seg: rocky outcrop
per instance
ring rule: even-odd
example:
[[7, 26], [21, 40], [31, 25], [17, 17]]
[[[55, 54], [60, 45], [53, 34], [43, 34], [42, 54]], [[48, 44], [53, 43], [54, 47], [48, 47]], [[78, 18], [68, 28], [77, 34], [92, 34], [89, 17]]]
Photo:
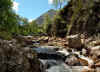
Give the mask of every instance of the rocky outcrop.
[[0, 39], [0, 72], [44, 72], [42, 70], [42, 66], [40, 62], [37, 58], [36, 54], [33, 50], [28, 47], [21, 47], [21, 45], [17, 43], [16, 44], [16, 40], [11, 41], [3, 40]]

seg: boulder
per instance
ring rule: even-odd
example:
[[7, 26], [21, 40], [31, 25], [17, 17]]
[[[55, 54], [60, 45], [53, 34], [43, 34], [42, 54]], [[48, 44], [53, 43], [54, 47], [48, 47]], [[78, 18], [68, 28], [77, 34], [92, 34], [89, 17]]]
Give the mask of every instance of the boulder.
[[92, 41], [88, 44], [90, 45], [93, 46], [99, 46], [100, 45], [100, 41], [98, 40], [94, 41]]
[[100, 67], [100, 61], [95, 64], [96, 67]]
[[10, 43], [12, 43], [6, 40], [0, 40], [0, 72], [43, 72], [42, 68], [42, 64], [41, 63], [37, 58], [36, 54], [33, 50], [28, 47], [21, 47], [21, 45], [16, 43], [8, 44]]
[[85, 59], [80, 57], [76, 54], [71, 54], [67, 55], [65, 62], [67, 65], [72, 66], [88, 66], [88, 61]]
[[78, 59], [79, 61], [82, 65], [83, 66], [88, 66], [88, 61], [84, 59], [80, 58]]
[[68, 39], [68, 46], [71, 48], [79, 48], [79, 50], [82, 46], [81, 38], [80, 38], [78, 34], [76, 35], [72, 35], [67, 37]]
[[90, 54], [94, 60], [95, 57], [95, 59], [99, 59], [98, 58], [100, 55], [100, 46], [94, 46], [96, 47], [91, 47], [90, 50]]
[[71, 54], [67, 55], [65, 62], [67, 65], [72, 66], [81, 66], [81, 65], [78, 59], [78, 55], [74, 54]]
[[81, 72], [97, 72], [93, 69], [85, 69]]
[[41, 44], [42, 43], [48, 43], [49, 39], [49, 37], [42, 36], [39, 40]]

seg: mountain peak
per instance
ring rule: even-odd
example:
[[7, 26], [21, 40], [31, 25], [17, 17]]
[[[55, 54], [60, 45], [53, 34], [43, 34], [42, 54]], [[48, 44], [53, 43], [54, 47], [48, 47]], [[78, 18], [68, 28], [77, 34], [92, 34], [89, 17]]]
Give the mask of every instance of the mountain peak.
[[38, 25], [39, 25], [43, 24], [45, 17], [45, 15], [47, 15], [51, 18], [55, 16], [53, 15], [56, 15], [56, 10], [52, 9], [49, 10], [43, 14], [35, 20]]

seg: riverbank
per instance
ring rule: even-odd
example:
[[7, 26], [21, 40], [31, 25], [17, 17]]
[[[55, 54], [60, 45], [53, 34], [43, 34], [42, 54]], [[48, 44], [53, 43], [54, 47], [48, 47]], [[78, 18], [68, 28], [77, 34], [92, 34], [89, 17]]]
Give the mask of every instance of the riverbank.
[[[85, 38], [80, 37], [77, 35], [72, 35], [65, 38], [57, 38], [45, 36], [18, 36], [13, 39], [9, 41], [10, 40], [4, 40], [0, 39], [0, 51], [1, 55], [0, 58], [2, 59], [0, 69], [3, 69], [1, 72], [5, 72], [3, 71], [4, 70], [6, 70], [6, 69], [4, 65], [5, 61], [6, 60], [7, 60], [7, 64], [12, 68], [8, 70], [10, 70], [14, 69], [13, 68], [14, 65], [17, 69], [16, 72], [20, 72], [19, 71], [21, 68], [23, 72], [25, 67], [26, 68], [28, 69], [29, 68], [32, 72], [33, 68], [37, 70], [36, 72], [70, 72], [99, 72], [100, 70], [100, 51], [100, 43], [99, 39], [91, 38], [93, 37]], [[24, 68], [22, 63], [26, 64]], [[35, 66], [35, 64], [38, 67], [37, 69]], [[26, 72], [28, 71], [25, 68]], [[6, 59], [3, 58], [4, 57], [6, 57]], [[32, 67], [29, 66], [32, 65]], [[17, 68], [18, 66], [20, 68]], [[6, 51], [6, 56], [5, 54]], [[2, 63], [3, 62], [4, 60], [4, 63]], [[17, 64], [19, 64], [20, 62], [20, 65]], [[10, 60], [10, 64], [9, 62]], [[17, 63], [16, 62], [17, 60]], [[12, 64], [13, 63], [15, 64]], [[11, 64], [13, 65], [10, 65]]]

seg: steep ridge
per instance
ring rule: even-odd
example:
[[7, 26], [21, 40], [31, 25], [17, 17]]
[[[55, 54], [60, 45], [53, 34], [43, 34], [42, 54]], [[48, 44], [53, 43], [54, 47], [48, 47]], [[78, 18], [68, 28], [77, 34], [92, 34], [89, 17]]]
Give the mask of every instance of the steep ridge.
[[53, 15], [56, 15], [56, 10], [52, 9], [50, 9], [50, 10], [46, 12], [39, 17], [35, 20], [38, 25], [42, 25], [44, 21], [45, 17], [45, 15], [47, 15], [51, 18], [55, 16]]

